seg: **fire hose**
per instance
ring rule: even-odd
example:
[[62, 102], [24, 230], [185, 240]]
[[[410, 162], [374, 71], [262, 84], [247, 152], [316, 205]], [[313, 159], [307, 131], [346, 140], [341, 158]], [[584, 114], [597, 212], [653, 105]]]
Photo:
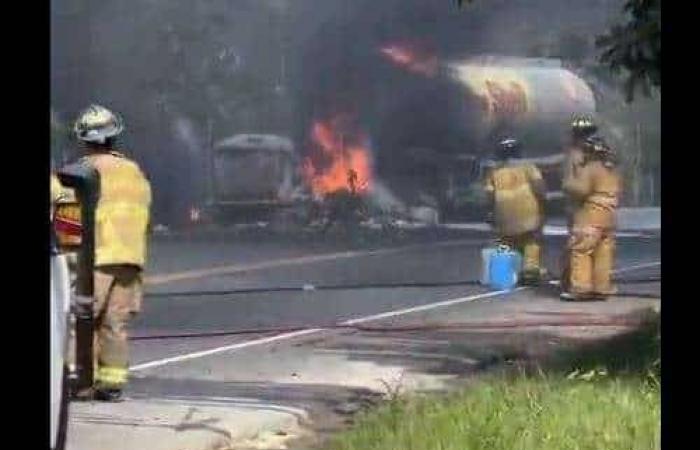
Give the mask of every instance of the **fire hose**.
[[479, 331], [541, 327], [589, 327], [596, 326], [635, 327], [641, 325], [646, 321], [642, 318], [634, 318], [622, 316], [614, 316], [610, 317], [590, 315], [576, 319], [572, 318], [564, 320], [512, 320], [452, 323], [429, 323], [418, 325], [371, 326], [343, 323], [334, 323], [299, 326], [281, 326], [219, 331], [153, 335], [134, 335], [129, 338], [133, 341], [215, 337], [257, 334], [286, 333], [314, 329], [330, 330], [335, 329], [345, 329], [364, 332], [378, 332], [382, 333], [401, 332], [436, 331], [442, 330]]
[[[544, 327], [561, 327], [602, 326], [635, 327], [644, 323], [643, 319], [626, 316], [596, 316], [585, 313], [566, 314], [581, 317], [553, 320], [510, 320], [454, 323], [429, 323], [418, 325], [370, 326], [346, 323], [324, 323], [315, 325], [262, 327], [246, 329], [152, 335], [134, 335], [129, 338], [133, 341], [214, 337], [254, 334], [274, 334], [301, 331], [309, 329], [346, 329], [365, 332], [380, 332], [384, 333], [450, 330], [463, 330], [484, 331], [498, 329]], [[147, 297], [217, 296], [256, 293], [364, 289], [389, 288], [416, 288], [482, 284], [477, 279], [451, 282], [372, 283], [362, 284], [313, 285], [267, 287], [240, 289], [154, 293], [146, 294]], [[617, 284], [639, 284], [660, 282], [661, 278], [657, 276], [634, 279], [616, 279]], [[620, 292], [613, 295], [617, 297], [660, 298], [658, 294], [627, 292]]]
[[[295, 292], [348, 290], [403, 288], [424, 288], [481, 285], [481, 280], [461, 280], [459, 281], [437, 282], [410, 282], [388, 283], [369, 283], [324, 285], [306, 284], [294, 286], [272, 286], [215, 290], [200, 290], [178, 291], [146, 293], [145, 297], [152, 298], [218, 296], [280, 292]], [[625, 279], [613, 280], [618, 284], [648, 284], [661, 282], [661, 276], [632, 279]], [[629, 297], [658, 298], [658, 296], [650, 297], [648, 293], [619, 292], [614, 295], [620, 297]]]

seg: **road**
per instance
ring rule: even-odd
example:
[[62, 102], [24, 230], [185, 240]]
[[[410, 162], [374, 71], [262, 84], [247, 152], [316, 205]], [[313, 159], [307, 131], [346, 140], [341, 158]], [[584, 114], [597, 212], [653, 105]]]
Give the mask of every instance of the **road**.
[[[492, 357], [505, 333], [463, 341], [439, 326], [473, 321], [533, 318], [555, 309], [578, 315], [592, 310], [590, 306], [566, 305], [556, 300], [553, 289], [525, 290], [503, 295], [474, 284], [455, 284], [479, 278], [479, 250], [490, 241], [487, 233], [465, 230], [423, 230], [390, 237], [367, 233], [353, 240], [309, 235], [290, 237], [258, 232], [199, 234], [153, 241], [143, 311], [132, 325], [131, 382], [127, 394], [130, 400], [119, 405], [76, 404], [73, 409], [71, 448], [128, 449], [129, 431], [136, 440], [157, 436], [161, 443], [151, 449], [174, 449], [186, 442], [193, 449], [224, 442], [231, 446], [275, 448], [283, 438], [303, 434], [303, 424], [327, 422], [340, 405], [353, 405], [384, 389], [396, 376], [417, 388], [439, 388], [458, 373], [467, 372]], [[660, 245], [658, 237], [620, 237], [617, 262], [620, 278], [659, 275]], [[375, 326], [436, 325], [436, 330], [420, 332], [328, 330], [333, 324]], [[594, 307], [610, 315], [656, 304], [659, 300], [627, 298]], [[211, 294], [211, 291], [333, 285], [358, 285], [356, 289], [279, 291]], [[548, 236], [545, 240], [545, 261], [551, 272], [556, 274], [564, 236]], [[148, 337], [190, 333], [208, 333], [249, 330], [244, 334], [162, 339]], [[435, 283], [427, 287], [358, 288], [363, 285], [380, 283]], [[658, 283], [621, 286], [621, 290], [658, 294]], [[152, 417], [164, 417], [169, 434], [165, 438], [158, 435], [160, 424]], [[526, 338], [528, 351], [538, 348], [538, 338]], [[127, 419], [133, 416], [141, 417], [141, 429]], [[188, 417], [198, 410], [204, 419]], [[256, 430], [254, 443], [246, 429]]]

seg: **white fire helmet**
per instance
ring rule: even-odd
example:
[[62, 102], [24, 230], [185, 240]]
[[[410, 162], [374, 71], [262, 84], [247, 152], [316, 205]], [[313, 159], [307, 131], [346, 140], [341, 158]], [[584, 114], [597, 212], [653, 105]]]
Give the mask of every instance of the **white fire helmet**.
[[116, 114], [104, 107], [93, 104], [81, 112], [73, 127], [77, 138], [81, 141], [100, 144], [104, 144], [107, 139], [118, 135], [122, 132], [124, 127], [122, 119]]

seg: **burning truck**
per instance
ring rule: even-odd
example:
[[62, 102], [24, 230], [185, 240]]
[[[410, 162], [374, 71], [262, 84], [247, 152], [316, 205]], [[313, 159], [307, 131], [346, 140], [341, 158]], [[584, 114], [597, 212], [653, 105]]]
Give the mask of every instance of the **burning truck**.
[[340, 192], [352, 192], [377, 210], [389, 211], [398, 216], [411, 216], [411, 211], [427, 207], [434, 209], [443, 220], [478, 215], [480, 199], [479, 181], [485, 167], [491, 164], [495, 141], [507, 135], [515, 136], [523, 143], [525, 156], [543, 169], [552, 199], [557, 198], [564, 147], [569, 137], [569, 123], [574, 114], [595, 114], [595, 100], [592, 90], [580, 77], [564, 67], [559, 60], [526, 58], [482, 57], [442, 62], [432, 55], [421, 54], [406, 46], [386, 45], [377, 52], [384, 64], [373, 78], [381, 84], [367, 89], [372, 95], [353, 95], [354, 104], [328, 108], [333, 112], [321, 117], [311, 117], [302, 165], [303, 178], [316, 197], [333, 196]]
[[[551, 200], [559, 197], [563, 150], [569, 138], [569, 123], [574, 114], [595, 114], [594, 94], [584, 80], [552, 59], [513, 58], [484, 56], [460, 60], [440, 61], [434, 54], [417, 52], [409, 46], [393, 44], [380, 47], [375, 53], [376, 63], [364, 68], [370, 75], [341, 87], [311, 87], [330, 91], [325, 93], [305, 92], [304, 97], [313, 97], [306, 115], [301, 112], [303, 131], [296, 147], [289, 138], [269, 135], [237, 135], [215, 144], [213, 160], [213, 208], [220, 221], [267, 220], [283, 211], [299, 211], [306, 223], [315, 219], [356, 223], [371, 217], [389, 217], [433, 222], [457, 219], [476, 219], [483, 213], [483, 194], [479, 188], [483, 170], [491, 164], [495, 143], [505, 136], [517, 137], [523, 144], [525, 157], [538, 165], [547, 179]], [[336, 80], [331, 71], [324, 71], [326, 78]]]

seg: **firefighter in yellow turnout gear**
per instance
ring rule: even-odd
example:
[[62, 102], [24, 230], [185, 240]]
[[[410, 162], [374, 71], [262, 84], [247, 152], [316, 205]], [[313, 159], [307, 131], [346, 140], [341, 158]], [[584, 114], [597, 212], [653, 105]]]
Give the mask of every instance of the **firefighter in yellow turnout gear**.
[[63, 187], [62, 186], [56, 175], [52, 173], [50, 176], [50, 203], [52, 207], [57, 201], [60, 198]]
[[523, 255], [523, 270], [520, 277], [524, 284], [537, 284], [545, 273], [541, 266], [541, 232], [544, 222], [544, 204], [546, 189], [541, 173], [534, 165], [519, 163], [513, 159], [521, 157], [519, 142], [514, 139], [505, 139], [499, 143], [496, 166], [486, 174], [485, 189], [490, 198], [493, 208], [493, 223], [499, 242], [517, 250]]
[[[595, 134], [598, 128], [592, 118], [586, 115], [576, 115], [571, 122], [571, 141], [565, 150], [566, 160], [563, 169], [563, 180], [570, 179], [576, 175], [579, 169], [583, 166], [585, 161], [584, 148], [584, 144], [587, 139]], [[561, 264], [562, 268], [561, 283], [562, 290], [568, 290], [568, 284], [570, 276], [569, 264], [570, 257], [567, 245], [564, 252], [563, 251]], [[574, 215], [578, 199], [569, 197], [566, 206], [567, 229], [569, 234], [572, 232]]]
[[92, 105], [82, 113], [76, 122], [74, 130], [78, 139], [84, 144], [87, 155], [82, 159], [98, 171], [100, 179], [99, 194], [95, 214], [95, 259], [94, 282], [95, 352], [95, 384], [94, 395], [96, 399], [112, 401], [119, 399], [128, 376], [128, 357], [127, 324], [134, 315], [140, 311], [142, 298], [142, 272], [146, 261], [147, 231], [149, 221], [151, 198], [150, 184], [136, 163], [115, 150], [114, 139], [123, 129], [121, 118], [101, 106]]
[[621, 177], [617, 170], [614, 152], [601, 138], [591, 137], [586, 140], [583, 147], [585, 159], [583, 165], [569, 175], [564, 181], [564, 190], [574, 201], [573, 221], [568, 246], [570, 256], [568, 282], [562, 294], [562, 299], [569, 300], [604, 299], [615, 291], [611, 283], [611, 274], [614, 263], [616, 216], [621, 190]]
[[63, 198], [64, 194], [64, 188], [55, 174], [51, 172], [50, 177], [50, 220], [53, 222], [55, 210], [58, 202]]
[[53, 219], [59, 248], [73, 257], [74, 253], [81, 244], [80, 235], [80, 206], [74, 191], [62, 185], [55, 174], [51, 174], [51, 187]]

